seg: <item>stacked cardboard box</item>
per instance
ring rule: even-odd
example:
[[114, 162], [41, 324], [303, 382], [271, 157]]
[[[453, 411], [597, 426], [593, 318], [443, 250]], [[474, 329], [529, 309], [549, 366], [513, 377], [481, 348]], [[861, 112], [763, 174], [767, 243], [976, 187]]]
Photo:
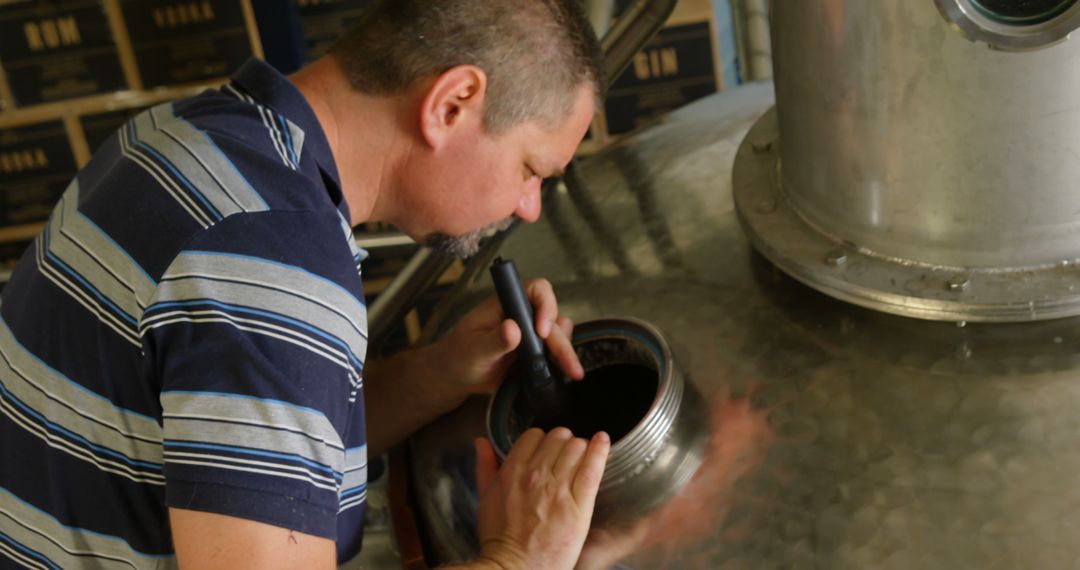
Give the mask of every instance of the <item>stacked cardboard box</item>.
[[248, 57], [262, 55], [261, 46], [249, 0], [0, 0], [0, 271], [13, 264], [26, 243], [39, 231], [63, 190], [90, 156], [126, 119], [152, 104], [192, 94], [218, 83]]

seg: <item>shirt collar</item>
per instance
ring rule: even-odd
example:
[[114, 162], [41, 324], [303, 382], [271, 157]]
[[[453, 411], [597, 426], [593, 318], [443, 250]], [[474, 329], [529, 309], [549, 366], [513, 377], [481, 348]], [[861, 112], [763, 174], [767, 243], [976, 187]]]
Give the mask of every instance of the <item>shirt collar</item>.
[[349, 221], [348, 207], [342, 193], [340, 180], [332, 152], [328, 141], [316, 115], [299, 89], [283, 75], [274, 68], [260, 59], [252, 58], [242, 65], [230, 79], [260, 103], [285, 117], [304, 132], [304, 152], [310, 152], [322, 172], [323, 180], [334, 185], [329, 190], [332, 198], [338, 198], [339, 208]]

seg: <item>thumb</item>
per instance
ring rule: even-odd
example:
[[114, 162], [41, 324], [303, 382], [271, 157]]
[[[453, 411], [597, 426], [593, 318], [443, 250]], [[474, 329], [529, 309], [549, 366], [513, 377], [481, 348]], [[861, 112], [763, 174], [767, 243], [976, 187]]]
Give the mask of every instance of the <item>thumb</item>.
[[498, 468], [497, 459], [493, 448], [490, 442], [485, 438], [477, 438], [474, 442], [476, 453], [476, 475], [478, 496], [483, 497], [494, 482]]
[[511, 319], [505, 319], [488, 334], [485, 345], [487, 355], [494, 360], [500, 358], [516, 349], [521, 339], [521, 332], [516, 322]]

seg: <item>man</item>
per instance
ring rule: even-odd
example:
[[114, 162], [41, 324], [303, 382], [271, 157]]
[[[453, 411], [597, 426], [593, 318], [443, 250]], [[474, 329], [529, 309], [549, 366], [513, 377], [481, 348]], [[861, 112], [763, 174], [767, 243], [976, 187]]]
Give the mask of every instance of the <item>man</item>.
[[[328, 568], [359, 550], [367, 456], [378, 455], [428, 421], [460, 404], [470, 394], [494, 389], [510, 365], [521, 333], [492, 300], [476, 308], [439, 343], [365, 365], [366, 316], [358, 271], [364, 255], [351, 239], [351, 226], [368, 221], [389, 221], [415, 239], [464, 255], [474, 251], [480, 234], [514, 216], [532, 222], [540, 213], [539, 181], [564, 169], [585, 132], [601, 90], [597, 43], [575, 0], [386, 0], [375, 4], [331, 55], [286, 79], [261, 62], [249, 62], [223, 88], [147, 111], [122, 128], [79, 173], [4, 291], [0, 332], [0, 565], [43, 567]], [[482, 556], [471, 567], [564, 568], [573, 566], [582, 546], [610, 442], [602, 433], [587, 443], [558, 428], [547, 435], [535, 429], [522, 436], [499, 471], [490, 444], [477, 442]], [[528, 283], [539, 333], [564, 371], [578, 379], [584, 374], [568, 340], [573, 324], [559, 315], [550, 285], [542, 280]]]

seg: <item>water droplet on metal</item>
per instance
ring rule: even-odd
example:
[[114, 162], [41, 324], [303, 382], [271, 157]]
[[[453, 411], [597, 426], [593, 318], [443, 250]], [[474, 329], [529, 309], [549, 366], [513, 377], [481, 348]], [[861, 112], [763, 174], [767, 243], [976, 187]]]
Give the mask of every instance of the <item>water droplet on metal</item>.
[[778, 204], [776, 200], [771, 198], [761, 200], [763, 201], [759, 202], [757, 208], [760, 213], [765, 214], [773, 213], [777, 210]]
[[954, 276], [947, 281], [948, 290], [955, 292], [965, 291], [970, 285], [970, 279], [965, 276]]
[[847, 262], [847, 256], [844, 250], [840, 248], [837, 248], [830, 251], [826, 254], [825, 261], [828, 264], [834, 266], [840, 266]]
[[962, 328], [966, 327], [967, 322], [962, 320], [955, 323], [958, 328]]

